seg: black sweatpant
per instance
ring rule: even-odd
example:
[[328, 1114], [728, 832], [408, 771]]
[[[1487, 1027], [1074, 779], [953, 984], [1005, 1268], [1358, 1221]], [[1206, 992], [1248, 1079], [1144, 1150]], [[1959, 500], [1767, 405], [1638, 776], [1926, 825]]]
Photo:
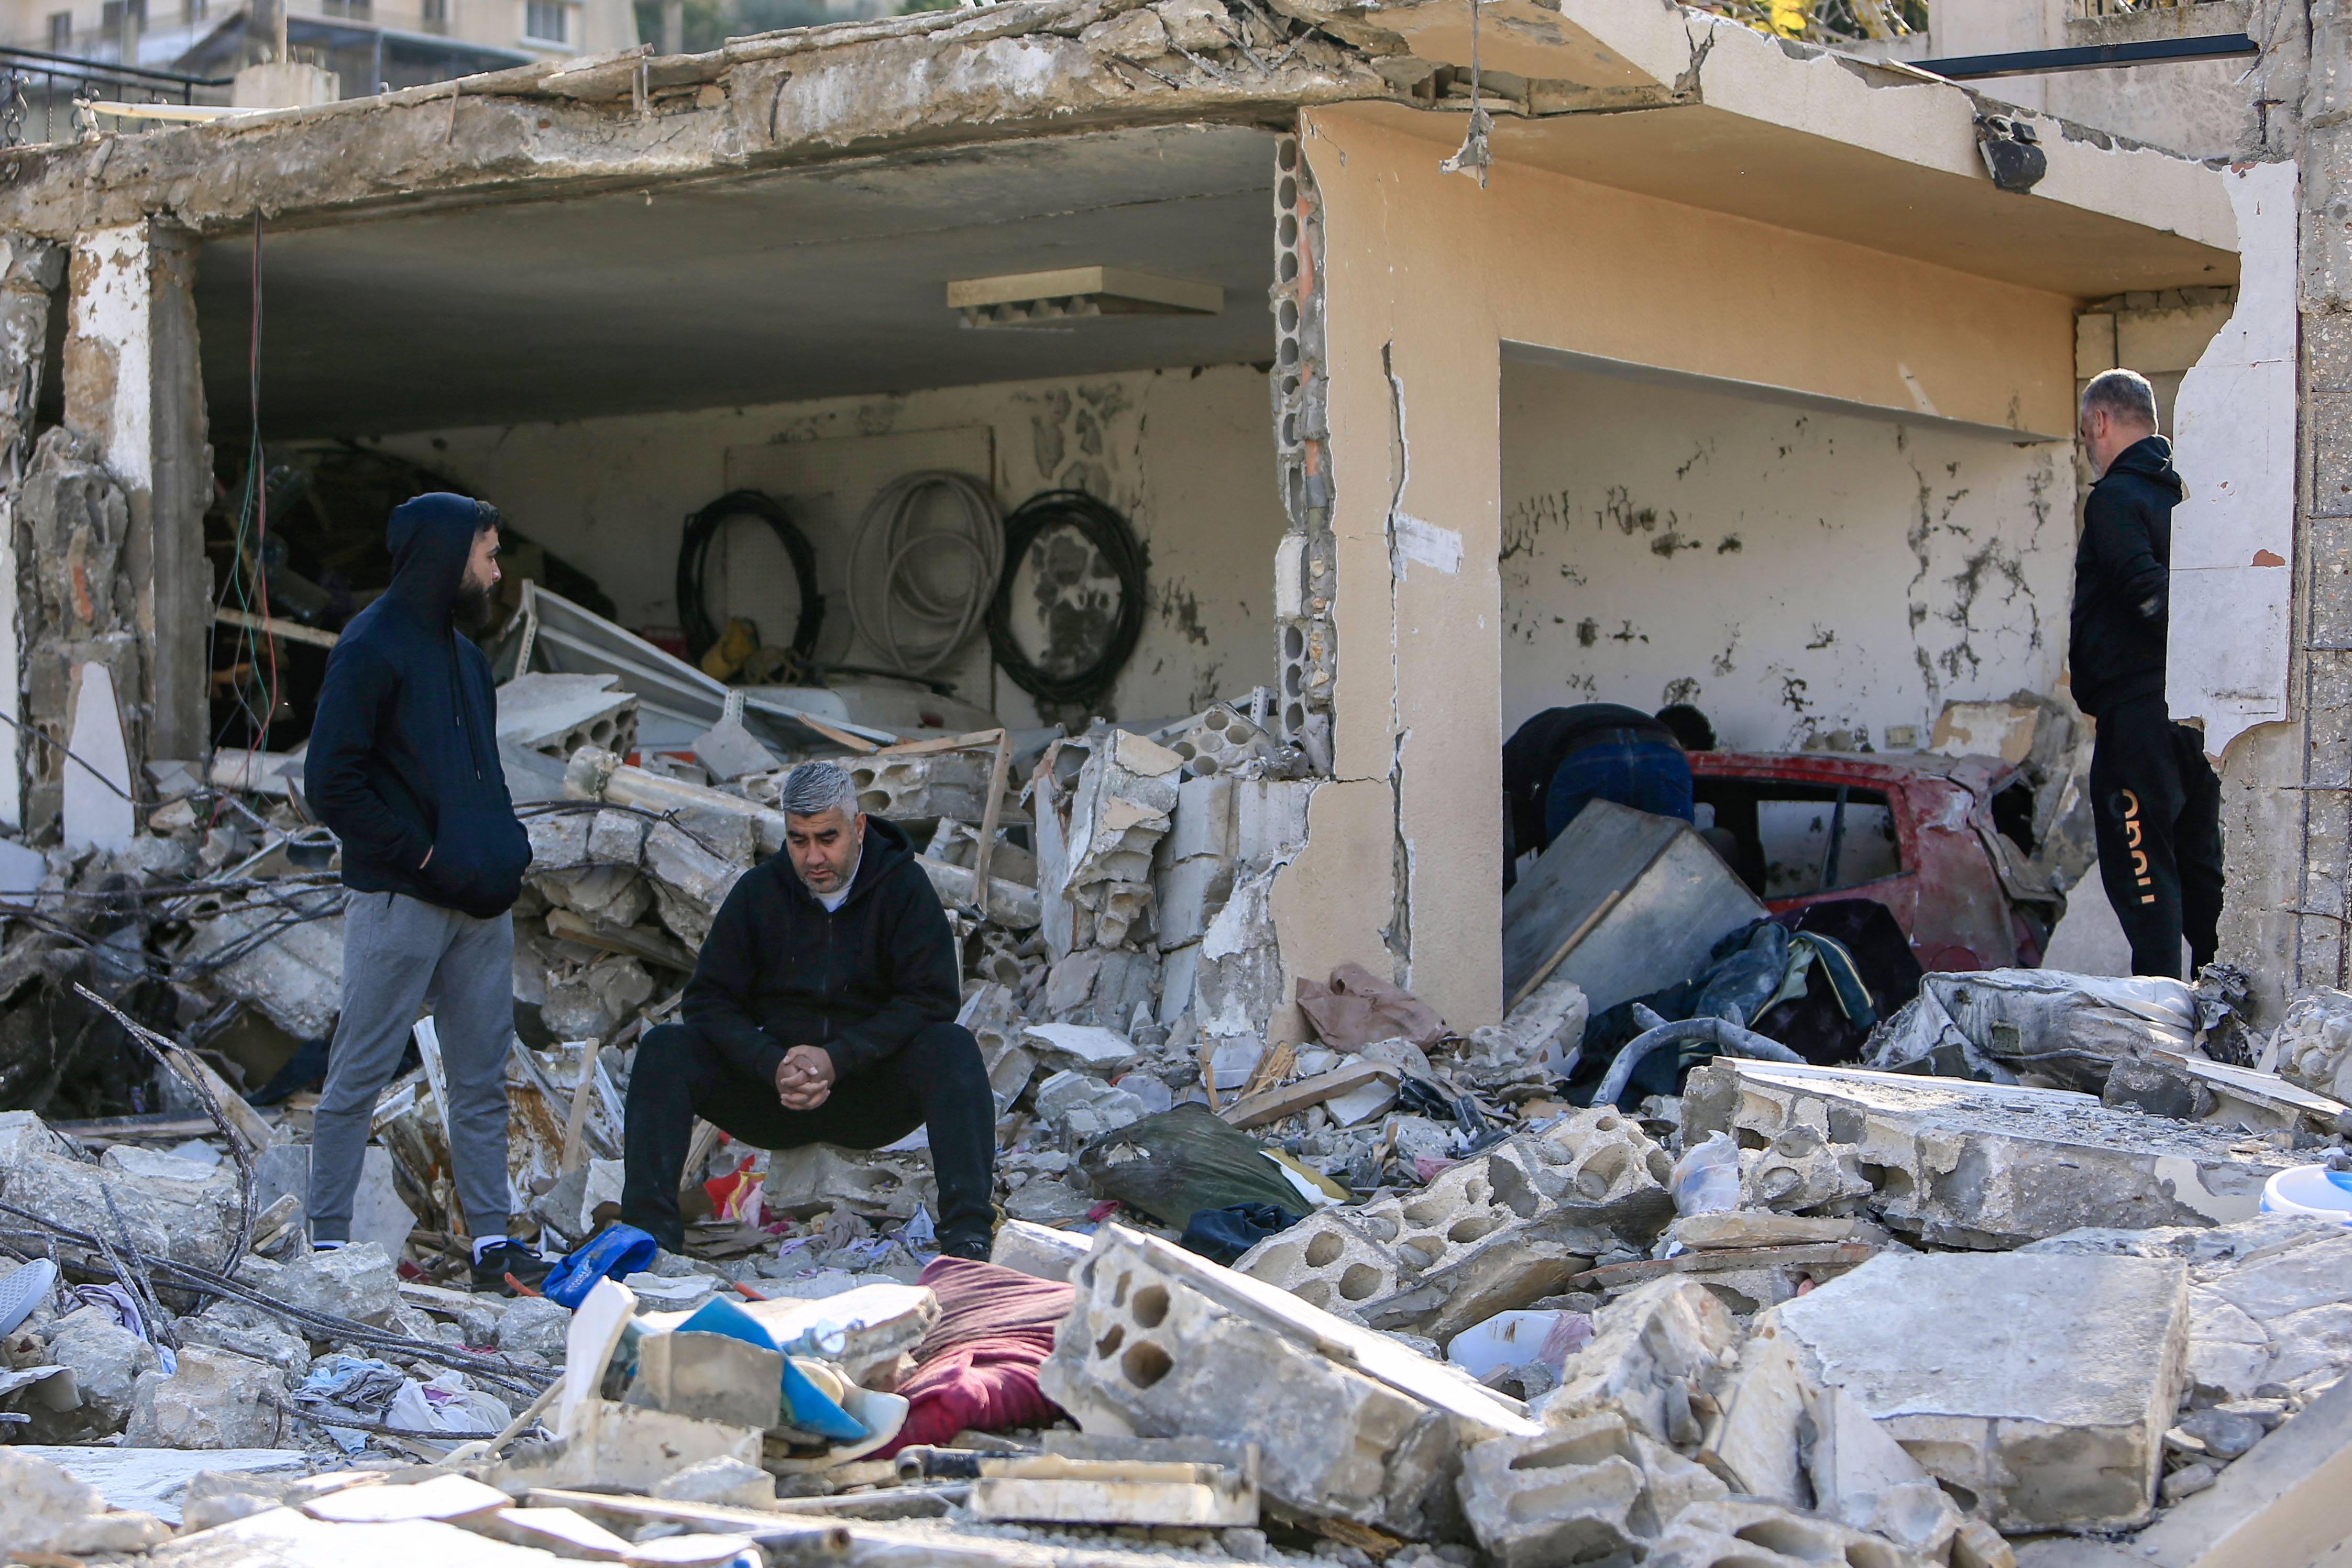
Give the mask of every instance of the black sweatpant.
[[2179, 977], [2180, 944], [2186, 936], [2195, 969], [2215, 957], [2224, 885], [2219, 782], [2204, 755], [2201, 733], [2170, 721], [2163, 696], [2153, 695], [2124, 703], [2098, 717], [2090, 778], [2099, 869], [2107, 896], [2131, 947], [2134, 974]]
[[754, 1147], [779, 1151], [823, 1142], [868, 1151], [895, 1142], [926, 1125], [941, 1210], [935, 1219], [943, 1250], [989, 1241], [993, 1223], [994, 1102], [977, 1043], [969, 1031], [950, 1022], [933, 1025], [871, 1069], [838, 1079], [824, 1103], [811, 1111], [788, 1111], [780, 1103], [774, 1083], [739, 1071], [699, 1031], [687, 1023], [660, 1026], [644, 1035], [631, 1072], [626, 1099], [622, 1221], [646, 1231], [673, 1252], [683, 1245], [683, 1228], [677, 1198], [696, 1115]]

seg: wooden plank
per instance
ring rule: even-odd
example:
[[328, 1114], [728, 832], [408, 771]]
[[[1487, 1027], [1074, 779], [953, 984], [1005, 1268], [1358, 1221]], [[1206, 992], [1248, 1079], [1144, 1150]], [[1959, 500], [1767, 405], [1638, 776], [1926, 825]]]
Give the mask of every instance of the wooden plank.
[[1557, 950], [1534, 971], [1507, 1000], [1505, 1010], [1507, 1014], [1542, 986], [1554, 971], [1623, 897], [1624, 888], [1612, 889], [1606, 898], [1562, 942]]
[[1620, 896], [1648, 871], [1684, 825], [1675, 821], [1597, 800], [1590, 802], [1545, 851], [1535, 868], [1518, 881], [1504, 899], [1504, 964], [1507, 994], [1517, 998], [1528, 989], [1527, 978], [1549, 964], [1555, 967], [1570, 936], [1603, 912], [1612, 891]]
[[795, 1549], [815, 1548], [829, 1552], [846, 1552], [852, 1540], [848, 1530], [839, 1523], [769, 1511], [534, 1487], [529, 1490], [527, 1500], [533, 1505], [568, 1508], [593, 1517], [600, 1514], [644, 1522], [663, 1521], [701, 1526], [706, 1532], [747, 1535], [763, 1544], [789, 1542]]
[[247, 612], [226, 608], [216, 608], [214, 618], [216, 623], [247, 630], [330, 649], [339, 644], [339, 633], [319, 630], [283, 619], [256, 615]]
[[1010, 760], [1010, 732], [1000, 728], [996, 733], [993, 759], [980, 826], [973, 871], [973, 885], [976, 896], [990, 886], [989, 875]]
[[976, 749], [984, 745], [1004, 746], [1008, 731], [997, 728], [951, 737], [935, 737], [894, 744], [877, 748], [869, 755], [877, 758], [904, 758], [967, 749]]
[[1360, 1087], [1383, 1080], [1392, 1084], [1402, 1082], [1401, 1071], [1387, 1062], [1360, 1060], [1357, 1062], [1238, 1100], [1219, 1113], [1232, 1127], [1244, 1129], [1278, 1121]]

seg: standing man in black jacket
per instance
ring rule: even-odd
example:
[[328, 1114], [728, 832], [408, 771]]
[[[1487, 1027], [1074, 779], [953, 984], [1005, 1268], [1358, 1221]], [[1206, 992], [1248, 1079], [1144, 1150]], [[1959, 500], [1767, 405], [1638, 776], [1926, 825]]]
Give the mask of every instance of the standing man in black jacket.
[[2166, 694], [2171, 513], [2186, 490], [2171, 465], [2169, 444], [2158, 434], [2153, 389], [2135, 371], [2116, 369], [2093, 379], [2082, 397], [2079, 431], [2086, 455], [2100, 476], [2088, 496], [2076, 559], [2069, 661], [2074, 699], [2097, 725], [2090, 779], [2099, 867], [2105, 890], [2131, 946], [2134, 974], [2179, 977], [2183, 936], [2190, 949], [2192, 972], [2214, 959], [2223, 889], [2219, 783], [2205, 756], [2201, 733], [2169, 719]]
[[696, 1115], [754, 1147], [786, 1149], [820, 1142], [873, 1150], [926, 1126], [941, 1208], [936, 1222], [943, 1253], [984, 1260], [992, 1245], [995, 1106], [975, 1039], [954, 1022], [961, 993], [956, 946], [938, 897], [897, 825], [861, 813], [850, 776], [828, 761], [794, 768], [781, 791], [788, 850], [740, 878], [717, 915], [685, 995], [682, 1022], [646, 1032], [628, 1083], [622, 1219], [677, 1251], [684, 1239], [677, 1198]]
[[337, 1248], [349, 1239], [352, 1206], [377, 1097], [396, 1071], [420, 1007], [430, 1004], [441, 1049], [455, 1183], [472, 1241], [472, 1287], [509, 1294], [508, 1277], [536, 1285], [548, 1267], [508, 1235], [506, 1067], [512, 1030], [512, 906], [531, 850], [509, 802], [495, 737], [495, 695], [487, 658], [466, 634], [485, 623], [498, 581], [499, 513], [484, 502], [438, 492], [410, 499], [392, 512], [386, 538], [395, 568], [391, 588], [350, 622], [330, 658], [307, 756], [305, 795], [341, 843], [341, 878], [347, 888], [342, 1005], [314, 1124], [310, 1209], [314, 1245]]

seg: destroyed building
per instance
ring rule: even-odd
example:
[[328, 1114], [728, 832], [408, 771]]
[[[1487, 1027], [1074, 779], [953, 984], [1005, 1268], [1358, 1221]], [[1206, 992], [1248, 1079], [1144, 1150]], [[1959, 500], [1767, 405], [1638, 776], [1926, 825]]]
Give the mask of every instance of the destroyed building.
[[[2344, 1537], [2343, 1198], [2352, 1055], [2331, 689], [2334, 260], [2327, 25], [2273, 6], [2239, 162], [2000, 101], [1997, 90], [1652, 1], [1012, 0], [744, 38], [695, 57], [619, 50], [374, 96], [0, 151], [11, 721], [0, 741], [0, 1217], [10, 1327], [0, 1385], [0, 1548], [187, 1563], [436, 1551], [453, 1561], [1236, 1560], [1546, 1564], [2307, 1563]], [[306, 813], [300, 747], [334, 628], [382, 585], [383, 512], [443, 485], [502, 509], [511, 571], [490, 652], [508, 778], [535, 854], [518, 922], [509, 1178], [548, 1253], [587, 1258], [564, 1302], [448, 1290], [461, 1235], [433, 1027], [380, 1109], [349, 1250], [304, 1248], [305, 1095], [341, 995], [336, 844]], [[997, 1262], [925, 1261], [937, 1200], [923, 1149], [747, 1151], [698, 1128], [687, 1253], [604, 1257], [635, 1040], [671, 1014], [719, 902], [781, 842], [784, 767], [820, 755], [849, 768], [867, 810], [908, 824], [955, 929], [999, 1117]], [[2180, 512], [2170, 697], [2223, 759], [2231, 812], [2231, 972], [2138, 989], [2038, 968], [2085, 856], [2060, 625], [2082, 478], [2070, 444], [2080, 382], [2120, 362], [2153, 374], [2193, 493]], [[1565, 695], [1706, 706], [1721, 734], [1698, 784], [1755, 877], [1675, 824], [1594, 810], [1505, 897], [1492, 872], [1502, 737]], [[1887, 909], [1920, 979], [1822, 1065], [1770, 1035], [1818, 956], [1764, 914], [1844, 896]], [[1763, 1009], [1631, 1014], [1762, 926]]]

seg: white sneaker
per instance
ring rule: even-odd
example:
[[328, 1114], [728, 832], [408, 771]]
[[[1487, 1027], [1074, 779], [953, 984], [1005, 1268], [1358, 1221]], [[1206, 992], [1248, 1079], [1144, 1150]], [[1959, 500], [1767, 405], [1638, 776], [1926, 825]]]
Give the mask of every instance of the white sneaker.
[[57, 1265], [46, 1259], [31, 1260], [0, 1280], [0, 1336], [15, 1332], [49, 1294], [58, 1278]]

